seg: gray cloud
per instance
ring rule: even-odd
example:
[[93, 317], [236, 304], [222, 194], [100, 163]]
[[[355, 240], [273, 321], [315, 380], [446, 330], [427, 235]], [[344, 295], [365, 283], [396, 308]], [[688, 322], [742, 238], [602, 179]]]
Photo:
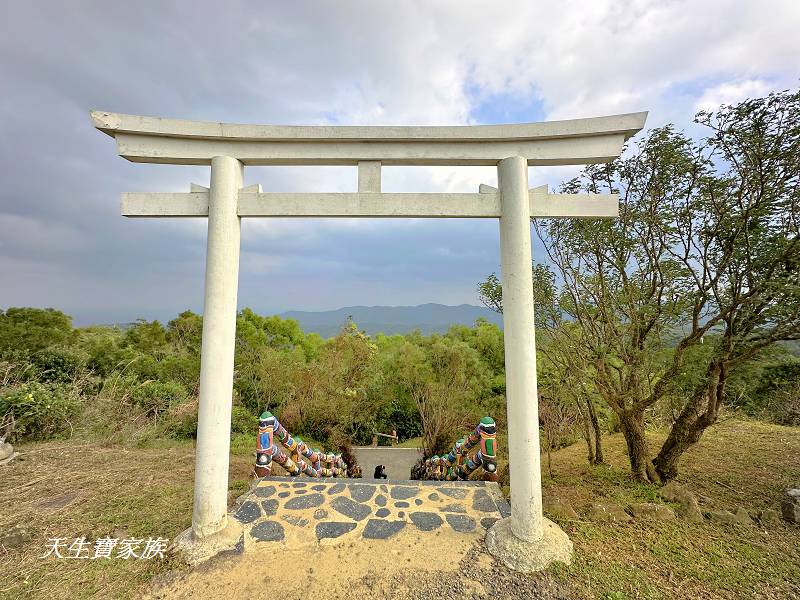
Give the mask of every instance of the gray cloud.
[[[185, 308], [201, 310], [206, 228], [202, 221], [127, 220], [118, 216], [120, 191], [184, 191], [192, 180], [205, 185], [209, 176], [206, 168], [130, 164], [116, 156], [113, 140], [90, 128], [88, 109], [195, 119], [265, 123], [467, 123], [492, 117], [492, 111], [476, 112], [478, 102], [495, 96], [526, 107], [538, 102], [549, 118], [651, 109], [650, 124], [686, 120], [698, 106], [752, 91], [796, 85], [800, 44], [796, 31], [800, 9], [792, 0], [745, 5], [733, 1], [687, 2], [479, 2], [316, 2], [210, 2], [48, 2], [36, 0], [0, 6], [0, 119], [0, 307], [15, 305], [55, 306], [75, 315], [79, 323], [125, 321], [138, 317], [167, 318]], [[240, 303], [261, 311], [334, 308], [344, 304], [474, 303], [476, 282], [498, 267], [497, 224], [477, 221], [398, 221], [252, 220], [243, 225]], [[345, 191], [355, 189], [355, 170], [339, 168], [249, 168], [245, 179], [271, 190]], [[493, 169], [386, 169], [384, 184], [388, 191], [473, 191], [480, 182], [494, 183]], [[533, 170], [531, 183], [556, 182], [573, 169]]]

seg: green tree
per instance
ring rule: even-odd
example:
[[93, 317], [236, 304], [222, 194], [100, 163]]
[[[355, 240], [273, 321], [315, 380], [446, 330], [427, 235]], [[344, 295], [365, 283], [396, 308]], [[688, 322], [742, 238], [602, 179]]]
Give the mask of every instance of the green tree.
[[661, 233], [673, 256], [687, 273], [687, 312], [690, 324], [689, 332], [678, 342], [673, 365], [666, 375], [679, 371], [685, 349], [700, 342], [713, 327], [712, 349], [704, 365], [705, 378], [690, 393], [654, 463], [661, 477], [669, 480], [677, 475], [679, 458], [716, 421], [726, 398], [726, 388], [733, 373], [756, 358], [775, 342], [800, 339], [800, 91], [776, 93], [721, 108], [715, 113], [700, 112], [696, 120], [711, 132], [701, 148], [715, 168], [714, 176], [701, 179], [700, 193], [689, 196], [673, 195], [667, 204], [669, 226]]
[[152, 356], [162, 353], [166, 350], [167, 342], [167, 333], [163, 326], [157, 320], [150, 322], [140, 318], [135, 324], [125, 331], [123, 338], [123, 346], [132, 348], [138, 352]]
[[[587, 382], [593, 370], [581, 339], [581, 329], [565, 315], [556, 295], [555, 277], [551, 270], [541, 265], [533, 264], [532, 271], [536, 314], [535, 319], [538, 330], [538, 370], [540, 400], [549, 402], [546, 415], [540, 417], [541, 425], [547, 427], [550, 432], [555, 431], [556, 425], [554, 419], [560, 416], [571, 419], [573, 415], [564, 405], [574, 403], [587, 447], [589, 465], [604, 463], [600, 422], [595, 404], [596, 388]], [[502, 284], [494, 273], [478, 286], [479, 299], [489, 308], [502, 313]]]
[[202, 327], [202, 317], [190, 311], [184, 311], [168, 323], [166, 334], [166, 339], [176, 350], [183, 351], [193, 354], [199, 354], [201, 349]]
[[[537, 285], [537, 319], [569, 352], [565, 355], [586, 373], [597, 392], [616, 413], [628, 447], [633, 477], [655, 481], [675, 478], [680, 457], [718, 417], [731, 375], [777, 341], [797, 339], [800, 334], [800, 238], [798, 227], [800, 144], [800, 92], [786, 92], [697, 115], [697, 121], [709, 129], [710, 137], [697, 144], [671, 127], [654, 130], [625, 157], [606, 165], [588, 167], [582, 176], [566, 183], [563, 190], [620, 193], [620, 219], [609, 221], [551, 220], [535, 224], [556, 275], [537, 280], [556, 287], [550, 301], [542, 301], [541, 286]], [[646, 412], [671, 392], [679, 404], [668, 438], [653, 459], [644, 434]], [[695, 357], [701, 359], [690, 389], [681, 375], [687, 354], [707, 338], [707, 347]], [[479, 287], [486, 305], [502, 308], [502, 296], [495, 277], [489, 278]], [[665, 340], [680, 331], [675, 349], [665, 353]]]
[[67, 345], [73, 341], [75, 336], [72, 326], [72, 319], [62, 312], [54, 309], [20, 308], [12, 307], [4, 311], [0, 310], [0, 354], [6, 354], [12, 352], [22, 352], [33, 353], [54, 346]]

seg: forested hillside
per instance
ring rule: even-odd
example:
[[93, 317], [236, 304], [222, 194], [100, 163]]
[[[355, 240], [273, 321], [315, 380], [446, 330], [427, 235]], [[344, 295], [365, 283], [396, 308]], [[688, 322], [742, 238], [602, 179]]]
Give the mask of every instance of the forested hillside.
[[[261, 316], [246, 309], [238, 315], [232, 434], [254, 435], [259, 412], [270, 409], [295, 433], [330, 446], [370, 443], [374, 431], [397, 431], [401, 441], [426, 434], [429, 454], [442, 451], [466, 428], [470, 428], [484, 415], [492, 415], [505, 431], [503, 332], [495, 325], [479, 319], [472, 327], [454, 326], [445, 334], [365, 335], [354, 322], [344, 321], [337, 336], [326, 340], [315, 334], [306, 334], [295, 320]], [[141, 321], [123, 330], [115, 327], [72, 328], [70, 317], [54, 309], [10, 308], [0, 313], [0, 414], [12, 441], [70, 438], [141, 444], [160, 438], [192, 438], [196, 435], [202, 317], [186, 311], [167, 323]], [[795, 407], [800, 361], [781, 346], [776, 346], [735, 375], [730, 391], [730, 408], [779, 423], [800, 423]], [[578, 403], [570, 402], [558, 364], [553, 361], [544, 338], [539, 358], [540, 414], [545, 449], [560, 447], [581, 438], [591, 439], [584, 407], [591, 403], [600, 430], [617, 431], [617, 418], [584, 381]], [[671, 423], [674, 397], [668, 396], [648, 414], [648, 423], [658, 426]], [[688, 382], [694, 375], [691, 361], [682, 376]], [[678, 383], [676, 395], [686, 386]]]
[[[371, 442], [373, 432], [397, 430], [401, 440], [422, 435], [423, 424], [429, 425], [438, 444], [447, 445], [456, 431], [487, 413], [502, 415], [504, 391], [502, 333], [496, 326], [481, 320], [473, 327], [455, 326], [445, 335], [366, 336], [352, 321], [342, 322], [338, 335], [325, 341], [318, 334], [306, 334], [294, 320], [260, 316], [245, 308], [237, 319], [236, 368], [234, 387], [233, 431], [255, 435], [258, 413], [271, 409], [291, 431], [330, 444]], [[54, 309], [11, 308], [0, 314], [0, 410], [15, 440], [73, 436], [129, 441], [163, 437], [194, 437], [196, 429], [202, 317], [186, 311], [167, 323], [141, 321], [123, 330], [111, 327], [72, 328], [70, 317]]]
[[416, 306], [350, 306], [328, 311], [289, 311], [281, 314], [281, 318], [288, 318], [296, 320], [306, 332], [319, 334], [323, 337], [334, 337], [340, 330], [343, 322], [349, 318], [358, 324], [359, 329], [371, 335], [382, 333], [387, 335], [398, 334], [406, 334], [419, 329], [422, 334], [445, 333], [453, 325], [462, 325], [471, 326], [477, 319], [481, 318], [502, 327], [502, 318], [488, 308], [466, 304], [451, 306], [433, 303], [429, 303]]

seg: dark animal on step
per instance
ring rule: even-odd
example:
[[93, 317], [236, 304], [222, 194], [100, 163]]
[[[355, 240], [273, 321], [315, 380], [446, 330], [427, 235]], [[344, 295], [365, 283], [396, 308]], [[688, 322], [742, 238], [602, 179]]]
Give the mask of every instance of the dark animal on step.
[[374, 479], [387, 479], [387, 475], [385, 471], [385, 466], [383, 465], [378, 465], [375, 467], [374, 474]]

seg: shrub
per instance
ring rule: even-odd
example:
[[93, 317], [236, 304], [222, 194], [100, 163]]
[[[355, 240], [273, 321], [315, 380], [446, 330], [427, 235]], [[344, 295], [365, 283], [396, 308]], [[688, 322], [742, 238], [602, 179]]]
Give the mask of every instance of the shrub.
[[77, 412], [79, 407], [78, 403], [57, 386], [49, 386], [34, 382], [29, 382], [0, 396], [0, 420], [12, 417], [15, 424], [10, 436], [11, 441], [28, 440], [42, 440], [71, 434], [72, 428], [70, 420]]
[[161, 360], [157, 365], [158, 379], [162, 381], [176, 381], [183, 385], [187, 390], [196, 391], [199, 386], [200, 363], [199, 356], [183, 354], [184, 355], [168, 356]]
[[259, 419], [245, 408], [240, 406], [233, 406], [232, 411], [232, 418], [231, 429], [233, 433], [239, 433], [257, 435]]
[[121, 345], [124, 333], [118, 328], [97, 326], [80, 329], [76, 345], [85, 352], [87, 356], [86, 367], [95, 374], [104, 377], [109, 377], [121, 371], [129, 371], [132, 362], [136, 360], [139, 355], [135, 349]]
[[[360, 445], [370, 445], [372, 441], [373, 436], [377, 430], [377, 424], [373, 415], [365, 412], [355, 417], [350, 422], [345, 424], [343, 430], [347, 438], [351, 440], [353, 444]], [[317, 439], [326, 439], [327, 435], [326, 431], [314, 432]]]
[[413, 400], [406, 398], [393, 398], [389, 404], [387, 413], [383, 420], [382, 428], [386, 433], [390, 433], [392, 428], [396, 430], [401, 441], [417, 437], [422, 435], [422, 425], [420, 420], [419, 411]]
[[72, 381], [79, 373], [84, 366], [87, 358], [75, 350], [64, 348], [49, 348], [35, 353], [32, 357], [32, 361], [38, 372], [38, 380], [42, 382], [65, 383]]
[[162, 413], [167, 410], [172, 406], [179, 404], [185, 400], [187, 396], [187, 392], [183, 386], [176, 382], [147, 381], [133, 391], [133, 400], [134, 404], [145, 410], [146, 414], [156, 418]]
[[162, 421], [163, 433], [169, 437], [179, 439], [192, 438], [196, 438], [197, 434], [198, 410], [198, 402], [194, 400], [172, 407], [168, 412], [167, 417]]
[[726, 392], [730, 405], [741, 409], [748, 414], [766, 421], [789, 425], [795, 424], [800, 420], [798, 392], [800, 388], [800, 359], [789, 354], [783, 346], [774, 346], [765, 352], [759, 361], [746, 364], [733, 374]]
[[166, 331], [158, 321], [149, 322], [140, 318], [136, 323], [126, 330], [123, 337], [123, 345], [132, 348], [146, 355], [153, 355], [164, 350], [167, 343]]
[[35, 379], [36, 375], [35, 369], [29, 361], [29, 357], [22, 353], [12, 353], [4, 358], [0, 356], [0, 394], [3, 387], [10, 387], [28, 380]]
[[800, 426], [800, 381], [796, 381], [793, 385], [784, 386], [771, 394], [765, 408], [766, 416], [775, 423], [792, 426]]
[[[134, 374], [143, 381], [156, 380], [160, 379], [158, 370], [159, 364], [156, 358], [147, 354], [137, 353], [134, 360], [132, 360], [128, 368], [129, 372]], [[132, 350], [130, 347], [128, 350]]]

